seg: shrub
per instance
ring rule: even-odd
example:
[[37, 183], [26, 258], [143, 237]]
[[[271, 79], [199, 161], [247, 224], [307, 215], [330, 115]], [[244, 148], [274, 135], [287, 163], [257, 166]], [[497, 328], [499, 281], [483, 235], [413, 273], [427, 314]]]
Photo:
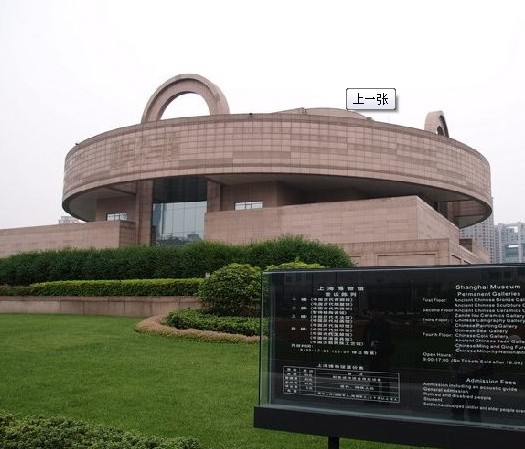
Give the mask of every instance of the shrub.
[[305, 269], [321, 269], [326, 267], [317, 263], [305, 263], [298, 259], [294, 260], [296, 261], [290, 262], [282, 263], [278, 265], [271, 265], [266, 267], [266, 270], [284, 270]]
[[169, 313], [166, 319], [166, 324], [179, 329], [195, 329], [206, 330], [251, 336], [259, 335], [260, 329], [260, 319], [252, 317], [226, 316], [218, 316], [205, 313], [197, 310], [183, 309], [179, 309]]
[[243, 263], [243, 247], [216, 242], [202, 241], [180, 247], [179, 262], [177, 277], [196, 277], [194, 276], [204, 277], [207, 273], [211, 273], [226, 265], [236, 262]]
[[28, 287], [22, 286], [16, 286], [0, 285], [0, 296], [21, 296], [28, 295], [29, 291]]
[[286, 263], [297, 259], [309, 264], [313, 263], [317, 263], [326, 267], [337, 268], [345, 268], [353, 266], [348, 256], [341, 248], [336, 245], [330, 244], [323, 244], [316, 241], [308, 240], [301, 236], [295, 236], [289, 235], [276, 239], [252, 244], [247, 247], [245, 263], [261, 267]]
[[221, 268], [213, 273], [201, 283], [198, 293], [205, 311], [214, 314], [221, 316], [256, 316], [259, 309], [259, 305], [261, 286], [261, 272], [259, 268], [246, 264], [240, 264], [234, 263]]
[[31, 418], [20, 418], [0, 412], [0, 448], [5, 449], [92, 449], [96, 448], [113, 449], [200, 449], [201, 445], [195, 438], [168, 438], [148, 437], [107, 426], [90, 424], [70, 419], [56, 417], [48, 418], [41, 417]]
[[[28, 295], [41, 296], [194, 296], [198, 293], [199, 285], [203, 282], [203, 278], [193, 278], [189, 279], [146, 279], [112, 280], [70, 281], [57, 281], [33, 284], [24, 290]], [[14, 292], [21, 290], [20, 287]]]

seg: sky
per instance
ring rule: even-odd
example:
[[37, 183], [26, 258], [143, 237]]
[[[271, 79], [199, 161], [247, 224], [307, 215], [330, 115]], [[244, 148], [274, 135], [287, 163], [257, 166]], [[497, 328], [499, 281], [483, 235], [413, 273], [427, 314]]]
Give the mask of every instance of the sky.
[[[219, 86], [228, 101], [231, 113], [264, 113], [299, 107], [324, 107], [345, 108], [346, 87], [396, 88], [399, 108], [394, 112], [364, 112], [375, 120], [422, 129], [428, 112], [443, 110], [451, 137], [479, 151], [490, 161], [495, 223], [525, 221], [525, 181], [524, 141], [525, 115], [525, 8], [513, 0], [466, 2], [443, 0], [438, 2], [406, 1], [266, 1], [89, 0], [0, 0], [0, 229], [57, 223], [63, 212], [61, 205], [64, 158], [75, 143], [112, 129], [139, 123], [148, 99], [161, 84], [177, 74], [200, 74]], [[184, 95], [170, 105], [163, 118], [209, 114], [204, 102], [198, 95]]]

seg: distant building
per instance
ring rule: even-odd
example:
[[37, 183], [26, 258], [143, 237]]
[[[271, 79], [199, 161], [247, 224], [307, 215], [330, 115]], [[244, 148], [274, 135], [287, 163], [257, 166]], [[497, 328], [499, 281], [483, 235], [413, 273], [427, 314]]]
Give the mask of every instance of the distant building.
[[492, 214], [488, 219], [480, 223], [461, 229], [460, 233], [461, 239], [471, 239], [477, 244], [483, 247], [490, 255], [490, 259], [491, 263], [521, 263], [525, 262], [525, 223], [520, 222], [512, 223], [501, 223], [494, 225]]
[[495, 226], [495, 241], [496, 263], [520, 263], [525, 262], [525, 223], [518, 222], [516, 223], [499, 224]]
[[80, 219], [67, 215], [63, 216], [61, 216], [58, 222], [58, 224], [75, 224], [82, 223], [82, 221]]
[[493, 215], [491, 214], [486, 220], [471, 226], [466, 227], [460, 230], [460, 235], [461, 239], [471, 239], [486, 250], [490, 257], [490, 262], [495, 264], [498, 260], [496, 253], [495, 238], [495, 231]]

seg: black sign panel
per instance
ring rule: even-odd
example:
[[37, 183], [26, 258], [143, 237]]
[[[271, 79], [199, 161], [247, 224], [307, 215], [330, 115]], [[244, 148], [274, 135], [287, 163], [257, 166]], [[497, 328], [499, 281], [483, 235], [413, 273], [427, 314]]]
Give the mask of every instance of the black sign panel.
[[264, 348], [261, 378], [261, 404], [265, 406], [374, 417], [415, 422], [512, 429], [525, 434], [525, 267], [521, 265], [487, 266], [299, 271], [266, 273], [265, 301], [263, 309], [267, 316], [268, 343]]

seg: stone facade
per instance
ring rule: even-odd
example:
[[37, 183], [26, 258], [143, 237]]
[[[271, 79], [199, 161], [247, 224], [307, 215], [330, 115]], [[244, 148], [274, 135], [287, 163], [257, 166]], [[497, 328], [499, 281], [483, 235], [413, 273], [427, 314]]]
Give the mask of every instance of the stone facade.
[[197, 309], [201, 307], [199, 299], [195, 297], [129, 297], [125, 296], [113, 297], [61, 297], [57, 296], [51, 297], [28, 297], [0, 296], [0, 313], [60, 314], [104, 315], [115, 316], [148, 317], [159, 315], [165, 315], [169, 312], [176, 309]]
[[[275, 237], [284, 234], [298, 234], [324, 242], [340, 244], [361, 265], [425, 265], [488, 262], [488, 255], [480, 251], [470, 251], [459, 243], [459, 228], [481, 221], [491, 214], [490, 168], [486, 159], [475, 150], [451, 138], [442, 111], [428, 114], [424, 130], [377, 122], [354, 112], [329, 108], [297, 109], [266, 114], [230, 114], [226, 99], [218, 87], [199, 75], [179, 75], [160, 86], [148, 102], [140, 124], [109, 131], [79, 143], [66, 155], [63, 197], [63, 206], [66, 211], [96, 227], [110, 214], [124, 213], [130, 223], [123, 236], [115, 237], [106, 245], [150, 244], [152, 240], [152, 207], [155, 202], [155, 185], [165, 180], [196, 180], [207, 185], [204, 238], [240, 244]], [[210, 109], [210, 116], [160, 120], [168, 103], [185, 92], [202, 95]], [[237, 210], [237, 205], [257, 203], [259, 209]]]
[[133, 245], [136, 241], [135, 230], [135, 224], [130, 222], [114, 221], [102, 221], [100, 222], [50, 225], [9, 229], [0, 229], [0, 257], [5, 257], [14, 254], [26, 252], [50, 250], [68, 248], [107, 248]]

